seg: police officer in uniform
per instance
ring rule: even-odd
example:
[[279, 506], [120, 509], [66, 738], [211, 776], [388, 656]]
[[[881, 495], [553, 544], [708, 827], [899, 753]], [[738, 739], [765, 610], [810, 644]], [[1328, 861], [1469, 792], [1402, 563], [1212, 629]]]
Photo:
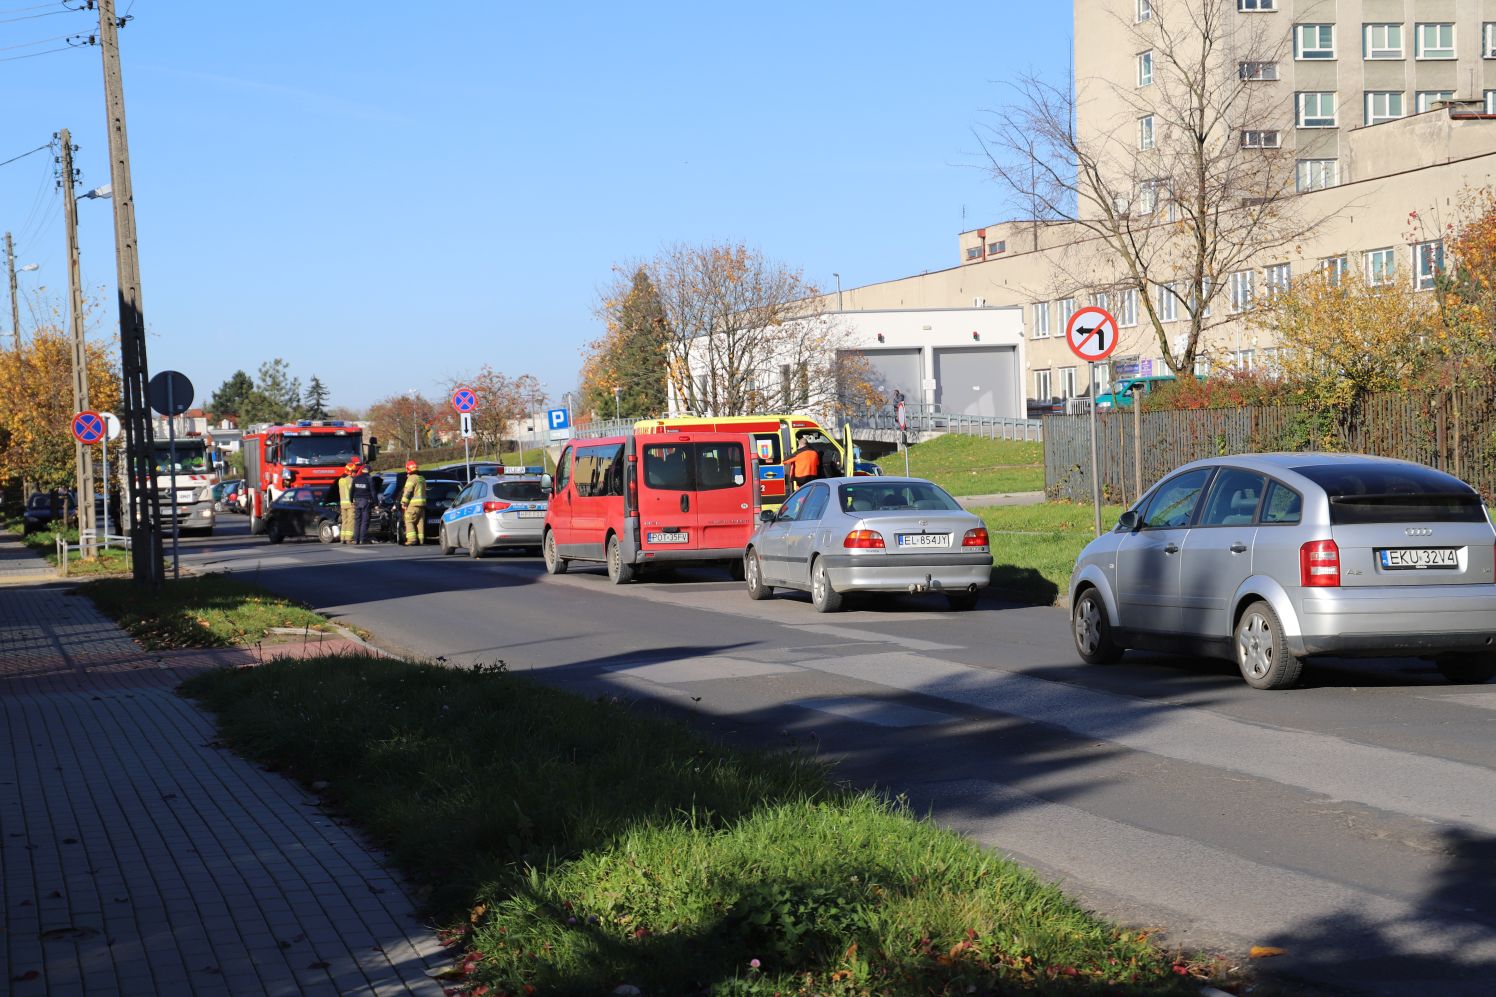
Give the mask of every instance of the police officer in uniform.
[[424, 477], [418, 473], [416, 461], [410, 460], [406, 463], [407, 474], [401, 494], [401, 503], [404, 510], [405, 545], [421, 545], [425, 542], [424, 531], [426, 496], [426, 485]]
[[358, 545], [365, 545], [370, 543], [367, 536], [371, 505], [374, 497], [373, 484], [366, 465], [359, 465], [351, 479], [349, 488], [352, 501], [354, 517], [354, 535], [353, 544]]
[[340, 542], [351, 543], [354, 538], [354, 509], [351, 496], [351, 481], [357, 467], [357, 461], [349, 461], [337, 482], [340, 518]]

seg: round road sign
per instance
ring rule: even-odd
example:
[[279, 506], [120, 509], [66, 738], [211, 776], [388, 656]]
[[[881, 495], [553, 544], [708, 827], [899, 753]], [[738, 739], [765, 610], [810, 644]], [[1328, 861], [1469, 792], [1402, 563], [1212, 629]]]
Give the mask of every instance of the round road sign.
[[476, 408], [477, 402], [476, 394], [472, 389], [465, 387], [458, 387], [451, 397], [451, 403], [456, 411], [465, 414], [471, 412]]
[[194, 397], [193, 385], [187, 377], [180, 372], [172, 370], [164, 370], [159, 372], [150, 379], [147, 392], [151, 406], [157, 413], [167, 416], [181, 415], [191, 407]]
[[1080, 309], [1072, 316], [1066, 328], [1067, 344], [1077, 357], [1088, 362], [1099, 362], [1107, 358], [1117, 346], [1118, 336], [1118, 323], [1111, 313], [1101, 307], [1089, 306]]
[[79, 442], [90, 445], [97, 443], [105, 437], [107, 429], [104, 419], [99, 413], [89, 410], [85, 410], [75, 414], [71, 425], [72, 433]]
[[100, 413], [105, 421], [107, 430], [106, 439], [112, 441], [116, 439], [121, 435], [122, 425], [117, 416], [109, 412]]

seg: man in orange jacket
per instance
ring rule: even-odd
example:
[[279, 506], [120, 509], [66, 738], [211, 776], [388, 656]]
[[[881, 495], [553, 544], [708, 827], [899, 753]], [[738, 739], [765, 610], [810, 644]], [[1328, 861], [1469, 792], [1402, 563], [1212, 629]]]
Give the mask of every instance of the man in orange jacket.
[[784, 463], [786, 477], [796, 490], [820, 476], [820, 454], [812, 448], [808, 439], [802, 438], [796, 450]]

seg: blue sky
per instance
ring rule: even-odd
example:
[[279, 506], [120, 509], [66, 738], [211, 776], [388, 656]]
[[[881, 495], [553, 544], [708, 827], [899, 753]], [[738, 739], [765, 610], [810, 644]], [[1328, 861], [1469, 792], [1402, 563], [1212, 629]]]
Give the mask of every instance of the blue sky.
[[[973, 130], [1002, 98], [1000, 81], [1029, 70], [1064, 79], [1072, 21], [1068, 2], [913, 6], [903, 3], [606, 4], [221, 2], [216, 0], [116, 0], [134, 18], [121, 34], [151, 368], [183, 370], [204, 397], [235, 370], [283, 356], [305, 383], [314, 373], [330, 387], [333, 403], [360, 407], [411, 387], [435, 397], [448, 380], [487, 362], [509, 374], [536, 373], [556, 398], [575, 383], [581, 347], [600, 332], [593, 307], [613, 265], [651, 256], [672, 242], [744, 241], [829, 289], [886, 280], [956, 264], [956, 234], [1004, 215], [999, 190], [984, 176]], [[72, 129], [84, 191], [109, 181], [98, 48], [15, 58], [66, 44], [43, 39], [91, 30], [93, 16], [39, 0], [0, 0], [0, 72], [7, 107], [0, 161], [45, 143], [62, 126]], [[42, 265], [21, 277], [23, 300], [65, 299], [65, 248], [50, 156], [41, 153], [0, 168], [0, 226], [16, 233], [18, 262]], [[114, 247], [108, 201], [79, 204], [84, 284], [104, 293], [98, 333], [113, 335]]]

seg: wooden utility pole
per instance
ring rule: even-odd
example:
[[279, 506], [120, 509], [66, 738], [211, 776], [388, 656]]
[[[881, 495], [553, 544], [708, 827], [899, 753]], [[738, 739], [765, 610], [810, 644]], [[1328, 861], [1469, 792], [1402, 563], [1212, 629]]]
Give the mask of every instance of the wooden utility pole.
[[21, 334], [19, 324], [19, 314], [17, 293], [17, 282], [13, 248], [12, 235], [8, 230], [5, 234], [5, 240], [13, 325], [14, 347], [18, 354], [21, 349]]
[[[60, 147], [59, 165], [66, 231], [71, 318], [70, 322], [73, 368], [74, 413], [89, 409], [89, 385], [84, 333], [84, 305], [77, 238], [77, 208], [74, 187], [76, 176], [72, 155], [74, 151], [68, 129], [64, 128], [57, 135]], [[94, 497], [95, 491], [92, 448], [75, 439], [75, 462], [78, 499], [78, 518], [83, 557], [95, 556], [95, 545], [84, 538], [95, 536], [96, 522]]]
[[114, 0], [98, 0], [99, 32], [105, 90], [116, 243], [126, 457], [133, 576], [136, 581], [158, 587], [162, 580], [162, 546], [159, 525], [159, 505], [153, 459], [154, 436], [147, 393], [149, 379], [125, 110]]

